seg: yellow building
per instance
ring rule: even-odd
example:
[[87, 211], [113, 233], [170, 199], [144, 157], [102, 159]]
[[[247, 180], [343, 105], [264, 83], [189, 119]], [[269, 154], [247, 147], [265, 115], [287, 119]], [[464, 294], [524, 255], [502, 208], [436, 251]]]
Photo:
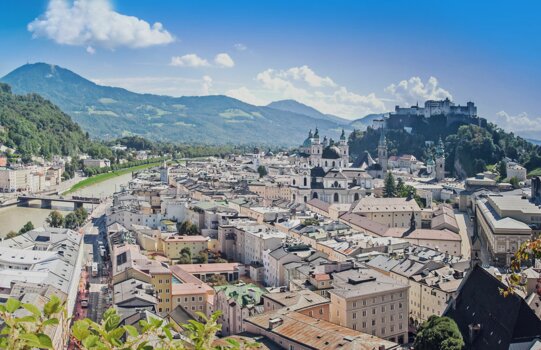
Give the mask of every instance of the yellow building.
[[171, 295], [172, 275], [170, 270], [163, 266], [160, 262], [150, 259], [141, 253], [138, 245], [125, 244], [123, 245], [116, 245], [113, 247], [112, 262], [112, 283], [113, 285], [133, 278], [144, 282], [151, 283], [154, 287], [157, 297], [159, 301], [158, 306], [158, 313], [167, 313], [171, 311]]
[[179, 259], [181, 256], [181, 251], [185, 248], [189, 248], [191, 253], [192, 258], [209, 249], [210, 238], [198, 235], [194, 236], [184, 236], [174, 235], [163, 240], [163, 250], [166, 257], [172, 260], [175, 259]]

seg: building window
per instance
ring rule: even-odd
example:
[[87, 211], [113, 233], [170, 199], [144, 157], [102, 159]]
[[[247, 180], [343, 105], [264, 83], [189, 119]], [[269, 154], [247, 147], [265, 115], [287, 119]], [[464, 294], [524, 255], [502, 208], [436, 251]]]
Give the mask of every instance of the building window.
[[356, 323], [353, 323], [352, 328], [354, 330], [358, 329], [357, 328]]
[[372, 323], [371, 321], [373, 327], [374, 325], [375, 327], [376, 321], [375, 323], [375, 319], [372, 319]]
[[338, 193], [335, 193], [334, 196], [333, 200], [335, 201], [333, 202], [339, 202], [339, 197]]
[[355, 316], [357, 316], [356, 312], [353, 312], [352, 314], [352, 318], [354, 319], [358, 318]]

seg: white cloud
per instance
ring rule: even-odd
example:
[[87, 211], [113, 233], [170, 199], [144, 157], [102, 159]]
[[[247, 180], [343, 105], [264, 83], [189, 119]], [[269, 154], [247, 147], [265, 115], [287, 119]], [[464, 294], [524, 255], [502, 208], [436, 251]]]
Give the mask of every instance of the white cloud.
[[331, 78], [327, 77], [323, 77], [319, 76], [311, 69], [305, 65], [304, 66], [291, 68], [285, 71], [281, 71], [277, 74], [281, 77], [286, 78], [291, 78], [298, 81], [302, 81], [306, 83], [312, 87], [335, 87], [337, 86]]
[[536, 139], [541, 139], [541, 117], [530, 117], [527, 113], [523, 112], [516, 115], [511, 115], [504, 111], [498, 112], [493, 120], [498, 126], [507, 131], [511, 131], [519, 134], [525, 137], [528, 137]]
[[209, 92], [213, 84], [213, 80], [210, 76], [206, 75], [202, 77], [202, 95], [209, 95]]
[[208, 61], [207, 60], [200, 57], [195, 54], [185, 54], [187, 55], [179, 56], [173, 56], [171, 59], [170, 65], [174, 66], [187, 67], [205, 67], [210, 65]]
[[235, 64], [232, 58], [226, 53], [220, 53], [215, 57], [214, 61], [218, 66], [226, 68], [230, 68], [234, 67]]
[[280, 70], [268, 69], [257, 74], [256, 80], [260, 85], [260, 89], [250, 90], [245, 87], [228, 91], [228, 95], [249, 103], [266, 104], [274, 100], [283, 99], [293, 99], [313, 107], [324, 113], [334, 114], [348, 118], [358, 118], [370, 113], [379, 113], [387, 111], [384, 102], [373, 93], [366, 95], [356, 94], [345, 87], [339, 85], [329, 77], [319, 75], [310, 68], [305, 65], [298, 67], [293, 67], [286, 70]]
[[[201, 57], [196, 54], [188, 54], [181, 56], [175, 56], [171, 57], [170, 66], [201, 68], [199, 67], [208, 67], [212, 66], [207, 59]], [[215, 67], [226, 68], [232, 68], [235, 64], [232, 58], [226, 53], [218, 53], [214, 59]]]
[[226, 95], [230, 97], [235, 98], [244, 102], [254, 105], [259, 106], [269, 104], [266, 101], [254, 95], [247, 87], [243, 86], [242, 87], [228, 90], [225, 94]]
[[86, 48], [86, 52], [92, 55], [95, 54], [96, 50], [91, 46], [89, 46]]
[[73, 1], [63, 0], [50, 0], [46, 12], [27, 25], [27, 29], [32, 32], [34, 37], [44, 37], [52, 40], [60, 44], [77, 46], [100, 47], [111, 49], [119, 47], [141, 48], [150, 46], [167, 44], [174, 41], [174, 37], [158, 22], [151, 25], [147, 22], [136, 17], [122, 14], [114, 11], [110, 0], [77, 0]]
[[427, 100], [441, 100], [447, 98], [452, 99], [450, 92], [439, 86], [438, 80], [434, 77], [430, 77], [425, 85], [420, 77], [411, 77], [410, 79], [401, 81], [397, 84], [392, 84], [385, 88], [385, 92], [391, 94], [398, 103], [405, 103], [414, 104], [418, 102], [423, 102]]
[[248, 49], [246, 45], [241, 43], [236, 43], [235, 45], [234, 43], [234, 48], [238, 51], [246, 51]]

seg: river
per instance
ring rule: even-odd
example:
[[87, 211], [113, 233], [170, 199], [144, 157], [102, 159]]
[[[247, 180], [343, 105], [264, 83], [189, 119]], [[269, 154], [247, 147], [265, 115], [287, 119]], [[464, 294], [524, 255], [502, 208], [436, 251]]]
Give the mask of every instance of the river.
[[[42, 226], [50, 212], [53, 210], [59, 210], [65, 215], [68, 211], [73, 210], [73, 206], [69, 205], [65, 206], [54, 206], [53, 209], [43, 209], [39, 208], [39, 203], [30, 203], [30, 207], [19, 207], [13, 206], [0, 209], [0, 237], [4, 237], [9, 231], [18, 231], [26, 222], [31, 221], [35, 227]], [[112, 195], [115, 191], [119, 191], [122, 185], [127, 185], [132, 176], [131, 172], [87, 187], [70, 194], [74, 196], [97, 197], [103, 198]]]

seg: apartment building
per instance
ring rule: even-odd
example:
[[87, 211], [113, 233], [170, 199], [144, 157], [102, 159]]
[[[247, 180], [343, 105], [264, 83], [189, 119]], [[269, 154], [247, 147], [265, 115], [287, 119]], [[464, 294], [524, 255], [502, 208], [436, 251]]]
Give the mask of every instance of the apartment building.
[[[366, 265], [394, 279], [400, 283], [409, 285], [409, 321], [412, 326], [417, 327], [433, 315], [442, 315], [449, 302], [454, 296], [469, 266], [469, 260], [459, 261], [455, 258], [446, 258], [444, 254], [432, 250], [433, 254], [428, 258], [412, 254], [401, 259], [388, 256], [378, 256], [366, 263]], [[421, 255], [424, 251], [419, 249], [416, 251]], [[432, 252], [426, 248], [425, 252]]]
[[181, 251], [186, 248], [190, 250], [192, 258], [197, 257], [200, 253], [208, 251], [210, 238], [198, 235], [191, 236], [185, 235], [182, 236], [178, 235], [174, 235], [163, 239], [163, 250], [166, 257], [171, 260], [175, 259], [179, 259], [181, 256]]
[[286, 238], [286, 234], [264, 225], [257, 224], [252, 221], [246, 220], [231, 220], [229, 224], [220, 226], [218, 230], [218, 239], [220, 243], [220, 251], [229, 258], [244, 264], [250, 264], [255, 261], [262, 264], [263, 252], [266, 250], [274, 250], [282, 245], [282, 241]]
[[364, 197], [363, 196], [351, 210], [352, 213], [359, 214], [373, 221], [389, 227], [402, 228], [407, 228], [411, 226], [411, 219], [413, 214], [416, 227], [421, 227], [421, 209], [417, 203], [413, 198], [388, 198]]
[[265, 312], [274, 311], [282, 308], [286, 308], [290, 311], [295, 311], [307, 316], [322, 320], [329, 321], [330, 315], [330, 300], [318, 294], [306, 289], [297, 291], [285, 291], [278, 289], [278, 291], [274, 290], [262, 296], [264, 309]]
[[178, 307], [180, 307], [193, 318], [197, 319], [198, 317], [196, 313], [200, 312], [206, 315], [212, 314], [215, 294], [214, 289], [190, 273], [183, 269], [181, 265], [174, 265], [169, 267], [174, 278], [173, 279], [171, 297], [172, 302], [171, 303], [172, 310], [174, 310]]
[[264, 336], [271, 340], [282, 349], [297, 350], [310, 350], [314, 349], [325, 350], [333, 350], [337, 349], [348, 350], [374, 350], [372, 349], [384, 350], [399, 349], [398, 344], [355, 330], [320, 319], [314, 318], [295, 311], [290, 311], [285, 308], [274, 311], [268, 312], [248, 318], [245, 322], [245, 328], [250, 333]]
[[245, 323], [245, 319], [263, 312], [262, 297], [267, 291], [253, 284], [246, 284], [242, 282], [234, 285], [214, 286], [215, 291], [214, 308], [223, 311], [218, 320], [222, 325], [221, 333], [225, 336], [242, 333], [246, 331]]
[[512, 256], [521, 244], [530, 240], [532, 235], [540, 232], [541, 224], [541, 209], [527, 200], [515, 195], [488, 195], [475, 201], [476, 226], [476, 230], [484, 239], [487, 245], [494, 264], [504, 266], [510, 265]]
[[399, 282], [374, 270], [365, 268], [342, 271], [333, 274], [333, 288], [329, 290], [331, 303], [330, 308], [330, 321], [339, 325], [363, 332], [401, 344], [407, 342], [408, 336], [408, 285]]
[[114, 285], [133, 278], [153, 285], [158, 302], [157, 313], [167, 313], [171, 311], [171, 301], [172, 275], [171, 271], [160, 262], [153, 260], [142, 254], [138, 245], [131, 244], [113, 245], [111, 258], [112, 262], [112, 284]]

